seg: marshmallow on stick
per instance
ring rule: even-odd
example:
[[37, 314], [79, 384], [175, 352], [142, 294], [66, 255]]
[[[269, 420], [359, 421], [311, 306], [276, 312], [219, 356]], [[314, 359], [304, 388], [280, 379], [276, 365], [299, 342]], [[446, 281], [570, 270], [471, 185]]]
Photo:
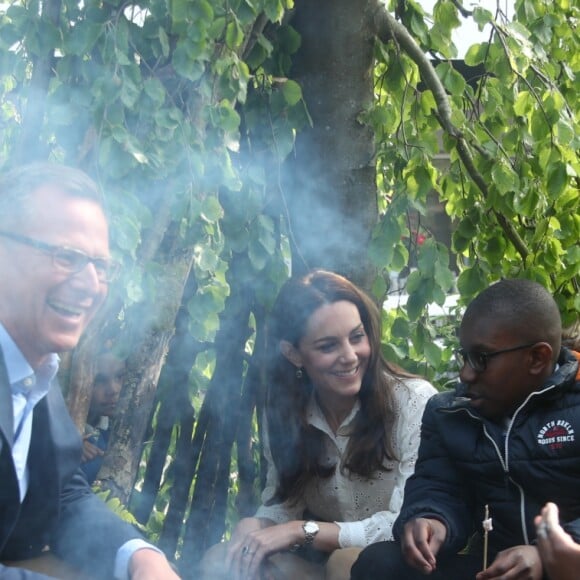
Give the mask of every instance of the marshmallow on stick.
[[489, 515], [489, 507], [486, 503], [485, 508], [485, 518], [482, 522], [484, 533], [484, 542], [483, 565], [483, 570], [487, 569], [488, 545], [488, 533], [493, 530], [492, 519]]

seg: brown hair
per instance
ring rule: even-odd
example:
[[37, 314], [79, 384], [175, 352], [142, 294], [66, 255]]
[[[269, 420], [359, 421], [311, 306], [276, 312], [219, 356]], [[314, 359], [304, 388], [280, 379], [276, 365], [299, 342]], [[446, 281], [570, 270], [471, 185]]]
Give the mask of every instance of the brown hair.
[[355, 420], [341, 468], [369, 478], [374, 472], [384, 469], [384, 458], [394, 459], [394, 454], [391, 439], [394, 420], [393, 403], [393, 386], [400, 378], [413, 376], [385, 360], [381, 351], [380, 313], [374, 302], [361, 290], [343, 276], [323, 270], [316, 270], [302, 277], [289, 279], [283, 286], [273, 307], [269, 321], [266, 353], [268, 390], [266, 406], [270, 449], [280, 479], [275, 500], [298, 499], [311, 479], [330, 476], [338, 466], [322, 466], [323, 438], [321, 432], [307, 423], [306, 410], [314, 387], [306, 376], [300, 379], [296, 377], [295, 367], [280, 352], [280, 341], [285, 340], [297, 347], [306, 330], [307, 323], [314, 312], [322, 306], [344, 300], [353, 303], [357, 308], [371, 347], [371, 355], [359, 394], [360, 410]]

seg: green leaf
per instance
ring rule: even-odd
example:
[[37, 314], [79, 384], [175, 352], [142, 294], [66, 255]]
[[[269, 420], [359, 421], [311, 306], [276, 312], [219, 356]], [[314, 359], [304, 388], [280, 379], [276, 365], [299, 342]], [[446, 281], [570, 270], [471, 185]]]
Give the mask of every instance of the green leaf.
[[462, 95], [465, 90], [466, 84], [464, 77], [454, 69], [450, 63], [442, 62], [436, 68], [436, 72], [446, 89], [453, 95]]
[[217, 127], [228, 133], [236, 132], [238, 130], [240, 123], [240, 119], [239, 115], [230, 102], [226, 100], [222, 100], [218, 108], [216, 109], [217, 115], [212, 115], [212, 119]]
[[550, 164], [547, 168], [547, 184], [548, 190], [551, 196], [556, 197], [562, 193], [566, 187], [568, 182], [568, 178], [566, 164], [562, 162], [557, 162]]
[[497, 235], [489, 238], [486, 242], [485, 249], [487, 259], [498, 260], [498, 261], [503, 258], [505, 251], [507, 245], [505, 240], [501, 235]]
[[188, 0], [172, 0], [171, 5], [171, 15], [172, 21], [174, 25], [183, 22], [187, 22], [189, 17], [188, 8]]
[[65, 38], [63, 48], [67, 53], [80, 56], [90, 52], [104, 29], [103, 25], [85, 21], [81, 21], [72, 28], [70, 34]]
[[[200, 245], [197, 249], [196, 255], [197, 265], [203, 270], [209, 272], [215, 271], [219, 258], [215, 251], [210, 246], [206, 245], [202, 246]], [[204, 295], [215, 297], [214, 292], [209, 292]], [[213, 301], [212, 304], [216, 304]]]
[[173, 66], [178, 74], [192, 81], [196, 81], [200, 79], [204, 72], [205, 68], [202, 62], [191, 59], [188, 52], [187, 42], [181, 39], [178, 42], [173, 54], [172, 61]]
[[264, 247], [258, 240], [251, 239], [248, 248], [248, 254], [250, 261], [252, 265], [256, 271], [260, 271], [264, 269], [271, 255], [266, 251]]
[[214, 18], [214, 10], [211, 3], [207, 0], [196, 0], [195, 2], [189, 3], [188, 8], [191, 12], [190, 13], [190, 18], [197, 22], [201, 21], [206, 22], [212, 22]]
[[140, 95], [141, 88], [137, 83], [132, 80], [129, 76], [125, 76], [122, 83], [121, 88], [121, 95], [120, 93], [121, 100], [126, 107], [130, 109], [134, 107]]
[[158, 29], [158, 35], [163, 55], [166, 59], [169, 55], [170, 51], [169, 39], [167, 33], [164, 28], [160, 26]]
[[282, 85], [282, 93], [287, 103], [292, 106], [302, 99], [302, 91], [300, 85], [295, 81], [288, 79]]
[[415, 196], [419, 199], [424, 199], [426, 196], [433, 188], [432, 176], [427, 167], [422, 165], [414, 166], [411, 171], [404, 173], [406, 186], [407, 190], [410, 195]]
[[444, 25], [450, 29], [458, 28], [461, 23], [458, 17], [458, 13], [457, 9], [452, 2], [436, 2], [434, 9], [433, 16], [435, 17], [436, 21]]
[[128, 214], [117, 215], [115, 222], [115, 242], [118, 247], [132, 255], [134, 254], [141, 241], [141, 233], [140, 224]]
[[264, 10], [268, 19], [272, 22], [281, 22], [282, 18], [284, 14], [284, 5], [278, 0], [266, 0], [264, 4]]
[[282, 120], [278, 120], [274, 123], [273, 130], [277, 153], [280, 159], [285, 159], [289, 153], [293, 150], [295, 141], [295, 134], [292, 128]]
[[442, 353], [440, 347], [436, 344], [427, 340], [424, 345], [423, 351], [428, 363], [429, 364], [434, 367], [438, 367], [441, 361]]
[[573, 128], [571, 124], [568, 120], [564, 118], [560, 118], [558, 121], [555, 129], [558, 136], [558, 141], [561, 145], [565, 146], [569, 146], [573, 145], [573, 141], [576, 135]]
[[411, 15], [410, 22], [409, 26], [411, 31], [415, 34], [422, 44], [427, 44], [429, 39], [429, 35], [428, 31], [423, 14], [419, 14], [414, 10]]
[[243, 31], [237, 19], [235, 19], [227, 24], [226, 31], [226, 44], [232, 51], [241, 46], [244, 39]]
[[494, 163], [491, 171], [493, 183], [499, 192], [503, 194], [510, 192], [518, 191], [519, 187], [519, 178], [516, 172], [504, 161], [500, 159]]
[[526, 116], [528, 112], [532, 109], [535, 103], [534, 99], [529, 91], [523, 90], [518, 94], [514, 103], [514, 111], [517, 115], [522, 116]]
[[158, 79], [154, 78], [150, 78], [145, 80], [144, 84], [144, 88], [145, 92], [154, 102], [158, 106], [162, 105], [165, 99], [165, 89], [162, 83]]
[[544, 138], [549, 136], [550, 134], [549, 128], [546, 117], [543, 111], [539, 109], [537, 109], [532, 112], [531, 121], [531, 127], [532, 137], [537, 141], [541, 142]]
[[297, 52], [301, 44], [301, 36], [292, 26], [284, 25], [280, 29], [277, 38], [279, 45], [279, 50], [291, 55]]
[[421, 110], [426, 115], [431, 115], [432, 111], [436, 111], [437, 107], [435, 99], [431, 90], [427, 90], [422, 92], [420, 96]]
[[469, 66], [476, 66], [484, 62], [487, 55], [488, 49], [487, 43], [481, 43], [470, 46], [465, 55], [464, 59], [465, 63]]
[[215, 196], [208, 196], [203, 199], [201, 210], [201, 217], [211, 222], [215, 222], [223, 217], [223, 209], [218, 200]]
[[465, 216], [459, 223], [456, 229], [456, 232], [465, 238], [470, 239], [474, 238], [477, 234], [478, 230], [477, 226], [474, 222], [469, 216]]
[[224, 30], [226, 26], [226, 18], [222, 16], [216, 18], [212, 21], [210, 26], [208, 30], [208, 37], [214, 39], [218, 39], [222, 35]]
[[480, 6], [476, 6], [473, 11], [473, 17], [474, 21], [478, 24], [478, 28], [481, 32], [484, 27], [488, 24], [493, 21], [493, 16], [491, 12], [485, 9]]
[[532, 188], [525, 190], [516, 191], [513, 198], [513, 206], [515, 211], [522, 216], [527, 216], [532, 217], [536, 212], [540, 199], [540, 195], [538, 190], [534, 188]]
[[454, 58], [457, 54], [457, 50], [450, 37], [450, 30], [436, 23], [430, 31], [429, 36], [432, 49], [436, 51], [446, 58]]
[[484, 289], [488, 284], [485, 275], [477, 265], [466, 269], [460, 273], [457, 282], [457, 286], [462, 296], [470, 297], [474, 296]]

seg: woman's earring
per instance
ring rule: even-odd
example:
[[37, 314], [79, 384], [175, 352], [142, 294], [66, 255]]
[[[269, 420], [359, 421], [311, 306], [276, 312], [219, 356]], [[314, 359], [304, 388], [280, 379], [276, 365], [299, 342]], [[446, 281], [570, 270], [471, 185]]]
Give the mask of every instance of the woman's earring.
[[302, 379], [303, 375], [303, 373], [302, 369], [303, 368], [297, 367], [295, 373], [295, 375], [298, 380]]

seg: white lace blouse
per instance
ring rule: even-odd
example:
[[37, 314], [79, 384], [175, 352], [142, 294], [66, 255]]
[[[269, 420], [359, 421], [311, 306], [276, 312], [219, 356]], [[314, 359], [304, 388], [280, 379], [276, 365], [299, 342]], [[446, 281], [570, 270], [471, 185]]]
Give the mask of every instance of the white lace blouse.
[[[267, 480], [262, 496], [262, 506], [257, 510], [256, 517], [266, 518], [278, 523], [302, 519], [306, 510], [320, 521], [335, 521], [340, 528], [339, 537], [340, 547], [364, 547], [375, 542], [393, 539], [392, 527], [402, 505], [405, 481], [413, 473], [419, 445], [421, 419], [426, 402], [436, 391], [430, 383], [421, 379], [405, 379], [397, 382], [394, 390], [395, 422], [392, 447], [399, 460], [383, 462], [391, 471], [379, 471], [370, 479], [338, 469], [330, 477], [310, 482], [301, 501], [293, 505], [288, 502], [266, 505], [276, 492], [277, 473], [272, 459], [267, 437], [265, 439], [265, 456], [268, 462]], [[313, 396], [308, 409], [309, 423], [326, 434], [326, 463], [339, 465], [348, 444], [348, 427], [359, 411], [360, 405], [359, 401], [334, 435]]]

